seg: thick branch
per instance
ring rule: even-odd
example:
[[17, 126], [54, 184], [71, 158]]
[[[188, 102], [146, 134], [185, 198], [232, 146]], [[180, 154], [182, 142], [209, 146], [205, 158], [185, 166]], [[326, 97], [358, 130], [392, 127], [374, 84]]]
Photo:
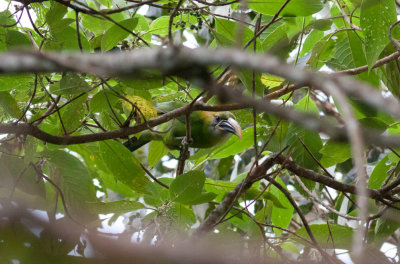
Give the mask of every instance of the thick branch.
[[214, 50], [201, 48], [192, 50], [185, 48], [165, 48], [163, 49], [143, 49], [127, 52], [102, 54], [52, 53], [12, 52], [0, 54], [0, 73], [14, 73], [68, 71], [86, 72], [99, 76], [121, 76], [130, 77], [139, 71], [147, 69], [158, 70], [165, 74], [174, 74], [189, 78], [198, 78], [203, 69], [211, 65], [218, 65], [231, 66], [268, 73], [286, 78], [301, 85], [306, 84], [324, 90], [324, 83], [330, 79], [336, 81], [346, 94], [355, 97], [372, 106], [382, 110], [400, 119], [400, 104], [393, 98], [384, 98], [378, 90], [345, 76], [333, 76], [319, 72], [311, 72], [297, 69], [273, 56], [248, 53], [240, 50], [226, 48]]

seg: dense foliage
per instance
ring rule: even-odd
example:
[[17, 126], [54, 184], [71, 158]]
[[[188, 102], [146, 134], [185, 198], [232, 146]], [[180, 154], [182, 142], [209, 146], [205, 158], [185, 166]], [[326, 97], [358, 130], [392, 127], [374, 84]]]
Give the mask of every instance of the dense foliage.
[[[13, 55], [6, 61], [0, 56], [0, 79], [0, 250], [0, 263], [29, 263], [33, 261], [56, 260], [60, 263], [85, 263], [102, 258], [118, 260], [122, 256], [103, 251], [91, 234], [111, 235], [116, 246], [163, 245], [172, 251], [176, 241], [192, 241], [204, 236], [211, 240], [226, 239], [258, 261], [268, 258], [283, 261], [300, 260], [337, 262], [355, 260], [365, 248], [375, 261], [399, 262], [398, 252], [400, 219], [397, 208], [400, 177], [399, 124], [400, 67], [398, 62], [400, 33], [394, 24], [399, 14], [396, 0], [275, 0], [239, 1], [162, 0], [142, 1], [104, 0], [40, 1], [21, 0], [3, 4], [5, 10], [0, 11], [0, 53]], [[72, 52], [77, 57], [89, 54], [108, 54], [107, 60], [92, 67], [106, 66], [113, 57], [125, 52], [140, 52], [146, 48], [185, 49], [184, 47], [210, 49], [230, 47], [233, 59], [246, 52], [260, 58], [267, 53], [279, 58], [280, 62], [269, 71], [246, 63], [230, 67], [228, 63], [198, 62], [206, 68], [177, 67], [167, 70], [146, 65], [129, 73], [103, 73], [70, 62], [62, 54]], [[243, 130], [242, 140], [235, 136], [212, 148], [192, 149], [170, 150], [160, 141], [154, 141], [132, 153], [121, 143], [149, 128], [160, 134], [168, 129], [171, 122], [167, 117], [154, 127], [146, 123], [163, 115], [182, 118], [194, 111], [219, 107], [231, 111]], [[55, 62], [61, 71], [35, 67], [37, 58]], [[160, 112], [160, 106], [172, 102], [185, 108], [180, 113]], [[13, 56], [32, 56], [31, 67], [22, 67]], [[317, 72], [301, 82], [303, 69]], [[200, 79], [209, 83], [210, 76], [216, 87], [205, 87]], [[279, 106], [268, 104], [269, 99], [278, 99]], [[263, 102], [274, 111], [262, 111]], [[336, 137], [331, 127], [344, 134]], [[256, 63], [268, 63], [271, 56]], [[328, 87], [329, 83], [337, 85], [333, 90]], [[167, 65], [161, 57], [159, 65]], [[331, 72], [329, 76], [317, 71]], [[364, 192], [369, 198], [357, 195]], [[354, 75], [350, 80], [344, 74]]]

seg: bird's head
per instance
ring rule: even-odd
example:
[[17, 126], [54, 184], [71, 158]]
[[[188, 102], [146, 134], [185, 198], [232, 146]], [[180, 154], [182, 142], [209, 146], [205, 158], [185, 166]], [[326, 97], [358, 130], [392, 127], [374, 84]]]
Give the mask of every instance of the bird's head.
[[229, 112], [221, 112], [217, 113], [213, 113], [213, 119], [212, 126], [216, 129], [223, 132], [231, 133], [237, 136], [241, 139], [242, 137], [242, 131], [240, 126], [237, 121], [233, 118], [232, 119], [233, 115]]

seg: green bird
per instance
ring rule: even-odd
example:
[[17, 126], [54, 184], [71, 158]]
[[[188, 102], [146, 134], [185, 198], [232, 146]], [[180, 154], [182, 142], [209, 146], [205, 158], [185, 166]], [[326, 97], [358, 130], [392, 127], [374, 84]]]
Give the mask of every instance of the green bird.
[[[190, 119], [192, 142], [190, 147], [195, 148], [210, 148], [226, 140], [232, 133], [240, 138], [242, 137], [242, 131], [240, 126], [236, 120], [232, 118], [233, 115], [229, 112], [218, 112], [198, 111], [193, 113], [190, 115]], [[167, 123], [164, 125], [171, 126], [170, 130], [164, 134], [148, 131], [142, 132], [139, 138], [134, 137], [123, 144], [132, 151], [134, 151], [153, 140], [161, 140], [168, 149], [180, 149], [182, 146], [182, 141], [186, 135], [186, 119], [184, 115]]]

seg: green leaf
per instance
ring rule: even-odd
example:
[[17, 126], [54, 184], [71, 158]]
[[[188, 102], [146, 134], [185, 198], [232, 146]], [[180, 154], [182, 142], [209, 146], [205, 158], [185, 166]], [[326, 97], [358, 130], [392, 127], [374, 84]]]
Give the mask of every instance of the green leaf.
[[[78, 50], [80, 49], [78, 41], [76, 29], [73, 28], [69, 26], [67, 26], [61, 30], [51, 31], [53, 38], [45, 43], [45, 48], [51, 50]], [[90, 50], [90, 46], [88, 41], [86, 37], [80, 32], [80, 38], [83, 50], [86, 51]]]
[[[325, 248], [346, 249], [350, 249], [352, 244], [353, 239], [353, 230], [352, 228], [339, 225], [335, 224], [318, 224], [314, 225], [309, 226], [315, 238], [321, 247]], [[308, 233], [304, 227], [303, 227], [296, 231], [297, 234], [307, 239], [309, 239]], [[301, 243], [305, 244], [305, 242], [296, 237], [292, 236], [293, 239]]]
[[267, 52], [268, 51], [275, 46], [279, 45], [281, 42], [287, 40], [286, 25], [287, 24], [282, 24], [282, 25], [278, 27], [267, 36], [261, 44], [263, 51]]
[[[354, 68], [366, 65], [367, 61], [365, 56], [363, 43], [359, 36], [353, 31], [346, 30], [342, 32], [341, 36], [344, 38], [336, 44], [334, 56], [329, 62], [328, 65], [336, 69], [341, 70], [345, 70], [350, 68]], [[358, 75], [358, 77], [362, 80], [369, 82], [374, 85], [378, 85], [378, 78], [374, 72], [365, 72]]]
[[85, 94], [72, 102], [62, 109], [60, 111], [63, 124], [64, 128], [62, 127], [61, 122], [59, 126], [59, 130], [63, 135], [65, 127], [65, 129], [67, 133], [71, 132], [78, 128], [81, 125], [84, 118], [86, 114], [86, 109], [87, 111], [86, 104], [87, 94]]
[[308, 62], [308, 64], [317, 68], [319, 68], [326, 64], [326, 60], [327, 62], [332, 56], [334, 52], [335, 45], [334, 40], [333, 41], [330, 35], [326, 36], [315, 44], [311, 52], [311, 56]]
[[[321, 157], [321, 154], [319, 152], [322, 147], [322, 141], [320, 137], [318, 132], [313, 131], [305, 129], [302, 127], [292, 124], [289, 128], [287, 133], [288, 137], [288, 143], [294, 150], [292, 157], [298, 164], [302, 166], [310, 169], [314, 169], [318, 168], [318, 164], [310, 154], [309, 151], [310, 151], [318, 161]], [[313, 113], [318, 114], [318, 109], [314, 103], [307, 97], [305, 97], [295, 105], [295, 108], [309, 113]], [[301, 141], [307, 146], [308, 150], [302, 145]]]
[[70, 95], [79, 94], [83, 92], [88, 92], [90, 87], [89, 86], [85, 80], [77, 74], [75, 73], [66, 73], [62, 78], [60, 82], [55, 85], [51, 85], [50, 88], [51, 92], [58, 95]]
[[29, 39], [26, 34], [24, 34], [16, 30], [7, 30], [6, 39], [7, 47], [8, 49], [17, 47], [26, 46], [30, 46], [32, 45]]
[[[383, 217], [384, 218], [378, 218], [378, 219], [375, 226], [375, 235], [373, 243], [377, 246], [381, 246], [381, 245], [388, 236], [392, 235], [400, 226], [399, 222], [395, 220], [390, 220], [393, 219], [397, 219], [400, 215], [397, 210], [395, 210], [389, 209]], [[385, 218], [387, 214], [391, 215], [391, 219]]]
[[22, 114], [21, 110], [20, 110], [18, 105], [15, 99], [11, 96], [9, 92], [2, 91], [1, 93], [0, 91], [0, 109], [1, 109], [6, 113], [12, 117], [15, 118], [20, 118]]
[[26, 90], [32, 87], [34, 82], [34, 76], [29, 74], [18, 74], [14, 75], [1, 75], [0, 78], [0, 91], [6, 91], [14, 89], [21, 90]]
[[67, 12], [67, 6], [66, 6], [54, 1], [51, 1], [50, 4], [50, 8], [48, 12], [46, 14], [46, 20], [47, 24], [51, 27], [56, 24], [64, 17]]
[[319, 30], [313, 30], [307, 37], [304, 43], [303, 43], [301, 51], [299, 56], [301, 57], [305, 55], [306, 53], [310, 52], [316, 43], [321, 40], [324, 36], [324, 32]]
[[[322, 141], [318, 133], [318, 132], [308, 130], [296, 125], [292, 125], [289, 129], [287, 133], [289, 136], [288, 143], [294, 150], [292, 154], [292, 158], [300, 165], [304, 167], [309, 169], [313, 169], [313, 170], [318, 168], [318, 164], [310, 154], [308, 151], [312, 153], [317, 160], [320, 160], [321, 156], [319, 152], [322, 147]], [[299, 139], [307, 146], [308, 150], [303, 146]]]
[[12, 189], [16, 188], [28, 194], [38, 196], [45, 198], [45, 188], [44, 183], [42, 179], [37, 180], [37, 176], [35, 172], [32, 167], [27, 164], [21, 158], [2, 154], [4, 155], [0, 155], [0, 183], [1, 181], [0, 190], [0, 196], [6, 195], [8, 199]]
[[108, 214], [113, 213], [118, 215], [134, 211], [140, 209], [145, 208], [145, 207], [142, 203], [135, 201], [123, 200], [119, 200], [121, 201], [116, 201], [104, 203], [105, 202], [87, 203], [90, 207], [90, 211], [95, 214]]
[[370, 70], [373, 65], [374, 65], [380, 54], [389, 42], [389, 38], [387, 36], [390, 25], [391, 25], [397, 21], [397, 15], [395, 1], [385, 0], [363, 0], [361, 6], [361, 11], [360, 15], [361, 23], [361, 27], [365, 35], [365, 46], [368, 65]]
[[94, 187], [92, 180], [88, 171], [84, 164], [76, 157], [64, 151], [58, 150], [51, 151], [47, 149], [44, 154], [48, 161], [49, 173], [50, 177], [54, 180], [61, 189], [65, 197], [67, 205], [71, 214], [74, 216], [85, 218], [90, 216], [88, 209], [87, 202], [94, 202], [96, 199]]
[[186, 204], [190, 204], [198, 198], [202, 194], [202, 190], [204, 186], [205, 180], [205, 176], [204, 172], [198, 171], [189, 171], [189, 172], [179, 175], [176, 178], [170, 185], [170, 195], [172, 200], [178, 202]]
[[[323, 8], [323, 3], [318, 0], [292, 0], [286, 6], [280, 14], [282, 16], [286, 16], [290, 17], [295, 16], [308, 16], [313, 14], [319, 11]], [[250, 2], [249, 3], [248, 7], [257, 12], [268, 15], [273, 15], [278, 12], [278, 11], [283, 5], [287, 1], [283, 0], [260, 0], [262, 1]]]
[[150, 181], [145, 177], [144, 172], [141, 167], [139, 163], [131, 152], [123, 145], [113, 140], [108, 140], [106, 141], [99, 142], [100, 154], [103, 160], [110, 172], [114, 175], [115, 179], [120, 181], [132, 188], [134, 190], [141, 193], [146, 193], [146, 186]]
[[[107, 30], [103, 37], [101, 41], [101, 49], [102, 51], [106, 51], [111, 49], [115, 46], [122, 40], [129, 36], [129, 32], [128, 32], [117, 25], [113, 25], [110, 29]], [[129, 18], [118, 23], [131, 31], [134, 29], [138, 22], [138, 18]]]
[[[378, 69], [379, 78], [387, 87], [390, 92], [398, 98], [399, 98], [400, 94], [400, 74], [397, 67], [397, 60], [392, 60], [394, 61], [390, 61]], [[382, 54], [382, 56], [387, 56], [395, 51], [394, 50], [393, 48], [386, 48]]]
[[[149, 193], [144, 195], [144, 199], [146, 204], [157, 207], [168, 201], [170, 201], [170, 191], [159, 184], [155, 182], [150, 182], [146, 187], [146, 191]], [[173, 178], [169, 178], [161, 177], [162, 178], [158, 178], [158, 180], [168, 186], [170, 186], [172, 181], [174, 180]]]
[[121, 80], [120, 84], [129, 88], [131, 88], [135, 90], [147, 90], [154, 89], [162, 87], [165, 83], [164, 82], [164, 77], [159, 74], [152, 72], [142, 72], [140, 78], [130, 79], [125, 79]]
[[388, 170], [392, 167], [393, 163], [389, 161], [389, 156], [387, 155], [381, 159], [376, 165], [373, 171], [372, 172], [368, 182], [368, 188], [375, 189], [379, 189], [382, 185], [385, 180], [388, 176]]
[[106, 112], [110, 110], [110, 106], [114, 108], [119, 99], [115, 94], [107, 91], [102, 90], [95, 94], [89, 103], [90, 112], [95, 113]]
[[150, 142], [149, 147], [148, 161], [150, 167], [154, 167], [159, 160], [169, 152], [169, 149], [167, 148], [166, 147], [162, 141], [158, 141], [154, 140]]
[[[151, 34], [155, 34], [159, 35], [164, 36], [168, 35], [169, 23], [170, 16], [162, 16], [153, 21], [153, 22], [150, 26], [149, 33], [144, 35], [144, 37]], [[190, 27], [190, 24], [197, 24], [197, 19], [195, 16], [189, 15], [183, 15], [182, 18], [180, 16], [176, 16], [173, 20], [173, 23], [181, 22], [182, 21], [185, 25], [182, 27], [184, 28], [189, 27]], [[172, 32], [176, 31], [183, 28], [181, 27], [181, 26], [176, 27], [175, 25], [172, 25], [172, 29], [171, 27]]]
[[[239, 28], [239, 23], [229, 20], [216, 18], [216, 29], [217, 33], [218, 33], [230, 40], [234, 42], [236, 41], [237, 35]], [[246, 43], [253, 38], [254, 34], [252, 30], [250, 28], [246, 27], [244, 29], [242, 40], [242, 44]]]
[[62, 31], [75, 21], [75, 19], [69, 18], [65, 18], [67, 19], [62, 19], [53, 23], [50, 27], [51, 30], [54, 34], [54, 32], [58, 32]]
[[267, 200], [269, 200], [273, 202], [274, 206], [275, 207], [283, 209], [287, 209], [281, 202], [278, 198], [278, 197], [273, 194], [272, 192], [268, 191], [264, 193], [263, 198]]
[[35, 138], [31, 136], [27, 136], [27, 137], [24, 144], [24, 154], [25, 152], [24, 159], [24, 163], [27, 165], [34, 161], [35, 157], [35, 156], [37, 153], [38, 140]]
[[[252, 92], [253, 88], [252, 86], [253, 80], [253, 73], [252, 71], [244, 70], [240, 70], [237, 74], [242, 83], [244, 84], [248, 91]], [[255, 88], [254, 86], [256, 95], [262, 96], [264, 93], [264, 88], [265, 88], [262, 82], [261, 81], [261, 73], [257, 72], [254, 73]]]
[[193, 205], [201, 204], [209, 202], [213, 200], [217, 197], [217, 194], [209, 192], [204, 192], [195, 197], [191, 200], [186, 203], [186, 204]]
[[[97, 36], [98, 36], [102, 34], [108, 29], [114, 25], [112, 22], [102, 18], [95, 17], [91, 15], [83, 14], [81, 14], [82, 18], [82, 23], [85, 28], [92, 32]], [[122, 13], [114, 13], [116, 14], [107, 15], [112, 19], [117, 22], [124, 20], [124, 17]], [[91, 4], [90, 3], [94, 3], [89, 1], [89, 6]]]
[[[270, 193], [276, 197], [280, 202], [282, 208], [274, 206], [272, 207], [271, 220], [272, 224], [283, 228], [287, 228], [288, 227], [293, 215], [293, 212], [294, 208], [286, 197], [278, 188], [273, 185], [271, 185], [270, 189]], [[280, 184], [285, 188], [286, 188], [286, 186], [280, 178], [281, 177], [276, 177], [276, 181]], [[274, 229], [275, 234], [279, 235], [283, 232], [282, 231], [278, 229]]]
[[351, 149], [349, 144], [345, 143], [337, 142], [330, 140], [328, 140], [319, 152], [322, 154], [321, 163], [323, 166], [327, 168], [339, 163], [341, 163], [351, 158]]
[[254, 144], [253, 131], [254, 131], [252, 127], [251, 127], [242, 131], [242, 139], [239, 139], [239, 138], [235, 136], [231, 136], [222, 146], [212, 152], [210, 159], [219, 159], [231, 156], [244, 151], [246, 149], [250, 147]]

